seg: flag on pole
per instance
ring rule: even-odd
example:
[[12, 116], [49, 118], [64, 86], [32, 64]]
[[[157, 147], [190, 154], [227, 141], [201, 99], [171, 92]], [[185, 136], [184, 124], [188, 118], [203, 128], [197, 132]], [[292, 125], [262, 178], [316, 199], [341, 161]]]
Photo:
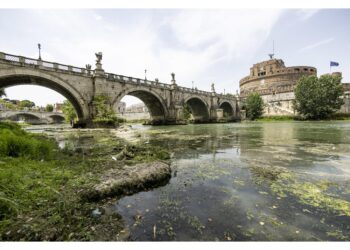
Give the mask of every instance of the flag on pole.
[[339, 66], [339, 63], [337, 62], [330, 61], [330, 65], [331, 67], [334, 66]]

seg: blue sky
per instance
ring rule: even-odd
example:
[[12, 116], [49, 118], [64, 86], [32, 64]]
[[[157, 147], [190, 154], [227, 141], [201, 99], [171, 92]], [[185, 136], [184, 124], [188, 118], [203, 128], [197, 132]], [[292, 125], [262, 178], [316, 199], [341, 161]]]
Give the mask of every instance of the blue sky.
[[[103, 68], [108, 72], [144, 78], [144, 70], [147, 69], [147, 79], [159, 78], [163, 82], [170, 83], [170, 73], [175, 71], [177, 83], [183, 86], [192, 87], [192, 80], [197, 88], [210, 91], [210, 84], [214, 81], [217, 92], [235, 93], [239, 88], [239, 80], [249, 74], [249, 68], [255, 63], [268, 59], [267, 55], [272, 49], [272, 41], [275, 41], [275, 57], [283, 59], [287, 66], [307, 65], [317, 67], [318, 74], [329, 73], [329, 60], [339, 62], [340, 66], [333, 69], [343, 72], [343, 82], [350, 82], [350, 9], [306, 9], [241, 9], [219, 10], [165, 9], [136, 9], [60, 10], [16, 9], [10, 10], [0, 9], [0, 51], [31, 57], [38, 57], [37, 42], [42, 43], [42, 59], [83, 67], [88, 63], [94, 65], [94, 52], [103, 51]], [[24, 86], [7, 88], [8, 97], [15, 99], [30, 99], [40, 105], [62, 101], [63, 97], [50, 90]], [[125, 99], [130, 103], [136, 102], [134, 98]]]

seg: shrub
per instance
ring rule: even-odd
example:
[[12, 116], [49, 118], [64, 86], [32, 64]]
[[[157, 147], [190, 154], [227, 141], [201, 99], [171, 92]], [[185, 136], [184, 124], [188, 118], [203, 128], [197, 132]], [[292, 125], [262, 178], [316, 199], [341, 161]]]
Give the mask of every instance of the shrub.
[[251, 120], [254, 120], [262, 116], [264, 107], [264, 105], [263, 101], [261, 97], [258, 93], [252, 93], [250, 94], [249, 94], [246, 100], [246, 106], [247, 118]]

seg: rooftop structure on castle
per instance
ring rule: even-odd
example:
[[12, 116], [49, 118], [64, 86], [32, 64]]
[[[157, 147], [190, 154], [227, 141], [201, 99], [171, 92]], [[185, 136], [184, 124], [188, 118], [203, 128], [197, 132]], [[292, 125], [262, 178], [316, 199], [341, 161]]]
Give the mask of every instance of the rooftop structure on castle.
[[317, 70], [315, 67], [305, 66], [300, 66], [286, 67], [283, 60], [274, 58], [270, 55], [270, 60], [265, 61], [254, 64], [250, 69], [250, 75], [245, 77], [240, 80], [240, 93], [242, 97], [246, 96], [250, 93], [257, 92], [262, 95], [268, 95], [272, 94], [288, 92], [292, 92], [295, 87], [297, 82], [302, 76], [317, 75]]

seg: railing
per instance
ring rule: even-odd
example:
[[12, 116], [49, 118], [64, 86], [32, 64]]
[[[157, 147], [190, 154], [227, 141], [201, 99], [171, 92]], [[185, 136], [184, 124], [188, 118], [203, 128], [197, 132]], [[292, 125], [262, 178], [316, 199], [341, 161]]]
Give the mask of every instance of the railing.
[[[121, 82], [125, 82], [129, 84], [148, 86], [156, 87], [166, 89], [172, 89], [174, 85], [163, 83], [158, 81], [154, 81], [137, 78], [114, 74], [112, 73], [105, 73], [105, 77], [109, 80], [112, 80]], [[205, 95], [210, 95], [213, 93], [211, 92], [203, 91], [201, 90], [184, 87], [183, 87], [176, 85], [176, 89], [180, 90], [184, 92], [188, 92], [193, 93]], [[223, 95], [218, 94], [216, 95], [224, 96], [226, 95]]]
[[33, 67], [37, 67], [59, 71], [64, 71], [71, 72], [79, 74], [92, 74], [94, 70], [90, 70], [83, 68], [75, 67], [68, 65], [60, 64], [52, 62], [36, 59], [13, 55], [1, 52], [0, 53], [0, 60], [3, 60], [12, 63], [23, 65], [27, 65]]
[[[0, 60], [1, 60], [19, 65], [27, 65], [31, 67], [37, 67], [41, 69], [47, 69], [64, 72], [71, 72], [77, 74], [87, 75], [91, 75], [96, 71], [83, 68], [76, 67], [68, 65], [62, 64], [46, 61], [20, 56], [13, 55], [1, 52], [0, 53]], [[163, 83], [158, 81], [153, 81], [142, 79], [121, 75], [110, 73], [104, 73], [104, 75], [109, 80], [121, 82], [126, 82], [129, 84], [141, 85], [146, 86], [150, 86], [165, 89], [171, 89], [175, 88], [184, 92], [199, 94], [204, 95], [210, 95], [213, 93], [192, 88], [183, 87], [176, 85], [176, 87], [170, 84]], [[227, 98], [228, 96], [220, 94], [215, 94], [218, 96]]]

